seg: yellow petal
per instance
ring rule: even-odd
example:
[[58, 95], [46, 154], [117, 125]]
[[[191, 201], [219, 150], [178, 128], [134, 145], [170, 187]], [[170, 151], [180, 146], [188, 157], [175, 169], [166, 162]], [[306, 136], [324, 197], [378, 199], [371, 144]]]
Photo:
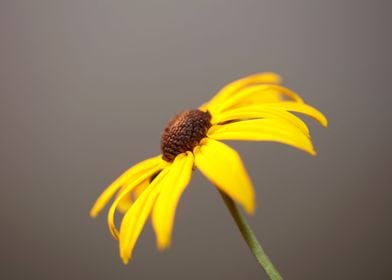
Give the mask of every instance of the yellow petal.
[[311, 140], [296, 127], [289, 122], [281, 119], [257, 119], [253, 120], [249, 120], [230, 123], [223, 125], [216, 125], [210, 128], [208, 132], [208, 137], [218, 140], [237, 140], [260, 141], [272, 141], [287, 144], [308, 152], [313, 155], [315, 154]]
[[207, 103], [209, 102], [205, 103], [200, 106], [199, 107], [198, 109], [204, 112], [206, 112], [208, 109], [208, 104], [210, 103]]
[[90, 211], [90, 217], [96, 217], [103, 208], [113, 196], [124, 184], [127, 181], [136, 179], [141, 174], [159, 164], [163, 161], [161, 155], [145, 160], [133, 166], [127, 170], [111, 184], [110, 184], [98, 198]]
[[138, 186], [143, 182], [150, 179], [154, 175], [161, 171], [164, 167], [168, 165], [163, 159], [159, 164], [150, 169], [145, 171], [144, 173], [140, 173], [139, 176], [129, 183], [119, 195], [118, 195], [109, 209], [107, 219], [108, 226], [111, 233], [114, 238], [118, 239], [119, 234], [114, 221], [116, 211], [120, 202], [127, 196]]
[[128, 263], [137, 240], [144, 226], [147, 219], [150, 214], [155, 201], [158, 195], [160, 190], [159, 185], [163, 179], [167, 176], [168, 171], [170, 170], [171, 166], [168, 166], [157, 176], [126, 213], [123, 218], [120, 229], [119, 239], [119, 243], [120, 255], [124, 263]]
[[298, 94], [291, 90], [285, 87], [279, 85], [269, 84], [261, 84], [247, 87], [238, 91], [236, 94], [225, 100], [219, 105], [216, 105], [211, 111], [212, 115], [215, 115], [226, 110], [250, 104], [261, 104], [266, 103], [272, 94], [276, 94], [276, 100], [282, 100], [284, 96], [296, 102], [303, 103], [302, 98]]
[[[142, 182], [137, 186], [136, 186], [132, 192], [128, 192], [120, 201], [117, 207], [118, 212], [124, 213], [130, 208], [133, 203], [148, 186], [150, 183], [150, 178], [147, 179]], [[126, 185], [122, 187], [118, 193], [119, 196], [124, 190], [127, 185]]]
[[152, 180], [150, 178], [148, 181], [147, 179], [143, 185], [143, 183], [139, 185], [136, 187], [135, 188], [133, 192], [133, 196], [134, 200], [136, 200], [148, 186], [149, 184]]
[[[121, 201], [119, 203], [116, 210], [120, 212], [120, 213], [124, 213], [130, 208], [133, 203], [132, 193], [128, 193], [127, 195], [123, 197]], [[146, 180], [147, 182], [149, 181], [147, 180]]]
[[152, 222], [157, 238], [157, 245], [160, 250], [165, 249], [170, 246], [171, 236], [177, 205], [182, 194], [190, 180], [194, 163], [194, 155], [190, 152], [189, 152], [178, 155], [175, 159], [171, 167], [167, 176], [160, 182], [160, 194], [154, 206], [152, 217]]
[[214, 111], [214, 108], [219, 105], [228, 98], [237, 93], [241, 89], [251, 85], [261, 84], [265, 83], [272, 84], [280, 84], [281, 80], [280, 76], [274, 73], [270, 72], [263, 72], [265, 73], [260, 73], [248, 76], [234, 81], [224, 87], [209, 101], [208, 106], [208, 110]]
[[284, 109], [288, 111], [304, 114], [314, 119], [319, 122], [319, 123], [325, 127], [329, 124], [328, 123], [327, 119], [320, 111], [313, 107], [307, 104], [288, 101], [282, 101], [282, 102], [263, 104], [263, 105], [271, 107], [279, 108]]
[[270, 102], [268, 103], [275, 102], [279, 102], [283, 100], [284, 99], [284, 95], [279, 91], [275, 89], [271, 88], [263, 90], [262, 94], [259, 94], [257, 98], [257, 102], [263, 103], [264, 102]]
[[211, 122], [213, 124], [217, 124], [232, 121], [261, 118], [278, 119], [282, 119], [287, 121], [291, 123], [300, 129], [305, 135], [309, 135], [309, 130], [305, 123], [299, 118], [293, 114], [288, 112], [283, 109], [274, 107], [270, 107], [267, 105], [251, 105], [226, 111], [217, 115], [212, 117]]
[[235, 150], [220, 142], [206, 138], [201, 141], [201, 144], [194, 149], [195, 159], [195, 163], [198, 169], [221, 190], [231, 197], [235, 201], [242, 205], [248, 213], [253, 213], [255, 208], [255, 197], [253, 187], [246, 170], [243, 165], [241, 158]]

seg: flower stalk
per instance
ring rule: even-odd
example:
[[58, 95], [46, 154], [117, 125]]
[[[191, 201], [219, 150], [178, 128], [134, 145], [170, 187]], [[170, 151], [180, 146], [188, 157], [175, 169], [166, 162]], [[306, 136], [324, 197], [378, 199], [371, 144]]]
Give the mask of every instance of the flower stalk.
[[249, 248], [257, 260], [268, 276], [272, 280], [282, 280], [283, 278], [272, 263], [259, 242], [258, 241], [250, 226], [244, 217], [240, 212], [238, 208], [232, 199], [227, 195], [223, 192], [219, 190], [220, 193], [231, 215], [235, 221], [239, 229]]

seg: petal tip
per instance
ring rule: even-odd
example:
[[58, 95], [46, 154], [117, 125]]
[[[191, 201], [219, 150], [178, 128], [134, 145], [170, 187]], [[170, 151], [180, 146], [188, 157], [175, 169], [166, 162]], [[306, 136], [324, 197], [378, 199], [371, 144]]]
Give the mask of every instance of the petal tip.
[[91, 209], [89, 213], [90, 218], [96, 218], [98, 214], [98, 212], [93, 209]]
[[246, 211], [248, 215], [254, 215], [256, 208], [256, 206], [254, 202], [253, 201], [252, 205], [250, 205], [245, 207], [245, 211]]
[[328, 127], [328, 120], [324, 114], [322, 112], [318, 111], [317, 112], [318, 116], [316, 118], [314, 115], [314, 117], [318, 122], [320, 124], [324, 127]]
[[124, 265], [128, 265], [129, 261], [129, 258], [123, 257], [122, 256], [122, 260]]
[[157, 247], [160, 252], [162, 252], [166, 250], [170, 247], [170, 241], [168, 240], [157, 240]]
[[265, 72], [261, 73], [262, 77], [263, 75], [264, 77], [265, 82], [271, 82], [279, 84], [281, 84], [283, 81], [282, 77], [278, 74], [274, 72], [270, 71], [271, 72]]
[[323, 127], [327, 128], [329, 124], [328, 125], [328, 120], [325, 118], [322, 123]]
[[122, 249], [120, 244], [120, 256], [124, 264], [124, 265], [128, 265], [128, 264], [132, 257], [132, 252], [128, 251], [126, 251], [123, 247]]

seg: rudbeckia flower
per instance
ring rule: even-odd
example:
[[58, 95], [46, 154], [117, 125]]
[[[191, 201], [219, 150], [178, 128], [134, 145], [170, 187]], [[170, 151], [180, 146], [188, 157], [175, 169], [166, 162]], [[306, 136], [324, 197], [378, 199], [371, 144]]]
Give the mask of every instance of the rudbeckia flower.
[[[299, 95], [280, 84], [280, 77], [273, 73], [259, 73], [235, 81], [225, 86], [208, 102], [196, 109], [187, 110], [179, 113], [168, 123], [161, 137], [161, 154], [143, 161], [128, 169], [101, 194], [91, 210], [90, 215], [94, 218], [111, 199], [115, 197], [108, 213], [108, 225], [113, 237], [119, 240], [120, 255], [124, 263], [128, 263], [138, 238], [147, 220], [151, 216], [152, 224], [156, 235], [157, 247], [162, 250], [169, 247], [177, 205], [182, 194], [190, 180], [193, 172], [196, 168], [215, 185], [218, 189], [244, 208], [247, 213], [252, 214], [255, 209], [255, 193], [250, 179], [239, 155], [235, 150], [225, 144], [220, 140], [237, 140], [279, 142], [302, 150], [312, 155], [316, 154], [314, 150], [307, 125], [293, 113], [304, 114], [314, 119], [324, 126], [328, 123], [323, 114], [313, 107], [305, 103]], [[117, 211], [124, 214], [119, 229], [116, 225], [114, 218]]]

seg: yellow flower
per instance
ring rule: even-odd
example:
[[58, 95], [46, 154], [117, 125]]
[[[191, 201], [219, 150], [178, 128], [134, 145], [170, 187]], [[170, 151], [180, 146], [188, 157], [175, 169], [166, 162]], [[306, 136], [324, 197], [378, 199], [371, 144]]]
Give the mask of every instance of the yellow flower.
[[[280, 85], [280, 77], [273, 73], [259, 73], [235, 81], [225, 86], [207, 103], [195, 110], [187, 110], [176, 115], [168, 124], [161, 137], [161, 146], [162, 154], [139, 163], [127, 170], [102, 193], [91, 210], [90, 215], [95, 218], [112, 197], [116, 196], [108, 214], [108, 225], [113, 236], [119, 240], [120, 255], [124, 263], [128, 263], [137, 240], [150, 214], [157, 239], [157, 247], [162, 250], [169, 247], [176, 208], [182, 193], [188, 184], [193, 170], [197, 168], [218, 188], [242, 206], [248, 214], [255, 211], [255, 196], [251, 181], [237, 152], [218, 140], [272, 141], [286, 144], [305, 151], [312, 155], [315, 154], [307, 125], [292, 112], [308, 115], [327, 127], [327, 121], [324, 115], [316, 109], [308, 105], [294, 92]], [[119, 230], [115, 225], [114, 218], [116, 211], [124, 213]]]

